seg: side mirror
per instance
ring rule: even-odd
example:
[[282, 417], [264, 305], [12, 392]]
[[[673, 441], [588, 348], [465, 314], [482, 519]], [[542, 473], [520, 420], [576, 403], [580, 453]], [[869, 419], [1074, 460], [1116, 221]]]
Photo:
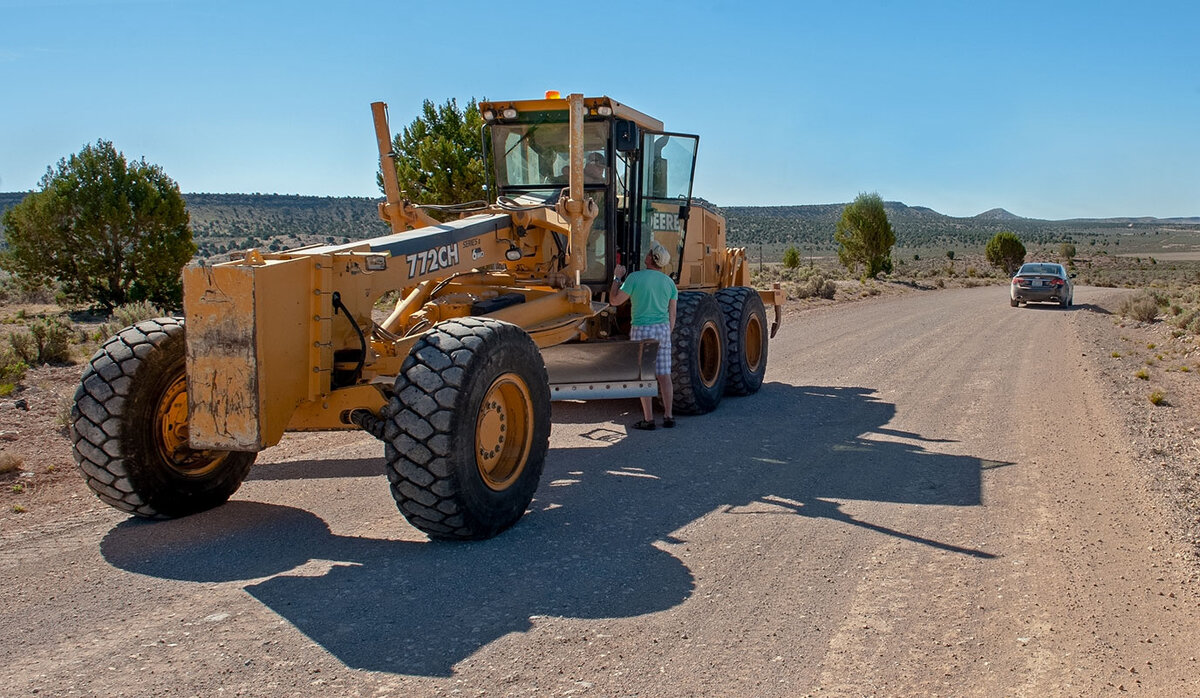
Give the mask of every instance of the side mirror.
[[639, 146], [639, 133], [637, 125], [634, 122], [622, 119], [615, 122], [614, 127], [614, 138], [616, 150], [620, 152], [633, 152], [638, 150]]

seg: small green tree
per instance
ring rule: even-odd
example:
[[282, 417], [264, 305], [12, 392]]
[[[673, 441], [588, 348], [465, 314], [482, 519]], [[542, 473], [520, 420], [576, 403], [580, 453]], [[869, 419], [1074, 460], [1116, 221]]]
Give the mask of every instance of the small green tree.
[[1018, 237], [1013, 232], [999, 232], [986, 245], [985, 254], [988, 261], [994, 266], [1003, 270], [1010, 276], [1015, 273], [1023, 262], [1026, 254], [1026, 249]]
[[[421, 204], [454, 204], [486, 199], [484, 154], [480, 134], [483, 122], [475, 99], [471, 99], [465, 109], [459, 110], [456, 100], [450, 99], [438, 106], [426, 99], [423, 104], [422, 114], [392, 139], [399, 186], [409, 200]], [[382, 174], [377, 180], [382, 191]]]
[[790, 246], [784, 251], [782, 262], [784, 267], [790, 269], [795, 269], [799, 267], [801, 262], [799, 251], [794, 246]]
[[889, 272], [892, 267], [890, 253], [895, 241], [895, 234], [886, 213], [881, 197], [876, 193], [861, 193], [852, 203], [846, 206], [836, 227], [835, 239], [840, 245], [838, 252], [839, 259], [846, 268], [854, 272], [860, 264], [864, 269], [864, 275], [873, 279], [881, 272]]
[[109, 311], [125, 302], [145, 299], [178, 308], [182, 293], [180, 271], [195, 252], [186, 206], [177, 184], [158, 167], [143, 160], [130, 162], [110, 142], [100, 140], [48, 169], [41, 182], [41, 190], [33, 192], [3, 215], [8, 248], [0, 258], [0, 266], [34, 287], [56, 279], [68, 301], [83, 304], [95, 304]]
[[947, 258], [952, 261], [955, 259], [955, 251], [953, 250], [947, 250], [946, 255]]
[[1060, 245], [1060, 255], [1067, 260], [1071, 260], [1075, 257], [1077, 253], [1075, 245], [1069, 242], [1065, 242]]

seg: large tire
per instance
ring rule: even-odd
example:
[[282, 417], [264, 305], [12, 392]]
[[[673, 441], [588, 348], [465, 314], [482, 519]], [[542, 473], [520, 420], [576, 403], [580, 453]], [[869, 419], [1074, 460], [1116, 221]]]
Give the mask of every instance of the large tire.
[[725, 392], [727, 376], [726, 346], [723, 315], [720, 306], [713, 296], [702, 292], [682, 292], [678, 297], [676, 322], [672, 338], [672, 360], [673, 406], [675, 411], [685, 414], [704, 414], [716, 408]]
[[727, 395], [742, 396], [752, 394], [760, 389], [765, 376], [768, 352], [768, 334], [765, 308], [759, 295], [755, 290], [747, 287], [732, 287], [719, 290], [715, 295], [723, 313], [727, 354], [727, 382], [725, 391]]
[[416, 343], [405, 360], [395, 382], [394, 394], [383, 411], [386, 471], [397, 506], [410, 523], [433, 538], [463, 540], [489, 539], [513, 525], [524, 515], [538, 484], [549, 445], [550, 419], [550, 394], [544, 362], [534, 341], [518, 326], [490, 318], [468, 317], [439, 323]]
[[91, 358], [76, 392], [71, 414], [74, 458], [89, 487], [103, 501], [117, 509], [146, 518], [172, 518], [199, 512], [224, 503], [241, 485], [257, 453], [195, 450], [188, 447], [184, 325], [181, 318], [157, 318], [129, 326], [107, 341]]

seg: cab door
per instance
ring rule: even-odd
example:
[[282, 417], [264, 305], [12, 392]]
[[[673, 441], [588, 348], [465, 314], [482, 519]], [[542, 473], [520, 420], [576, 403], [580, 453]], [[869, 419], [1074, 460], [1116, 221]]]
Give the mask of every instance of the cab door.
[[675, 280], [679, 280], [680, 260], [692, 190], [696, 154], [699, 135], [667, 133], [642, 133], [641, 194], [639, 224], [639, 239], [642, 258], [653, 240], [658, 241], [671, 253], [671, 260], [665, 272]]

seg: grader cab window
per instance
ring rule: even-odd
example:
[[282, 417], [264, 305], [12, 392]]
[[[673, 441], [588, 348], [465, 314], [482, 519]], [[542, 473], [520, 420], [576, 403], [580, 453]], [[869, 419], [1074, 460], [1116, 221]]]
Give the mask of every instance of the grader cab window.
[[[498, 185], [502, 190], [509, 187], [518, 188], [558, 187], [567, 185], [569, 172], [569, 127], [567, 123], [543, 121], [539, 123], [521, 124], [500, 124], [492, 126], [492, 147]], [[584, 124], [584, 143], [589, 152], [603, 154], [607, 150], [608, 126], [607, 122], [589, 122]], [[602, 184], [604, 177], [594, 177], [592, 171], [585, 169], [587, 184]]]

